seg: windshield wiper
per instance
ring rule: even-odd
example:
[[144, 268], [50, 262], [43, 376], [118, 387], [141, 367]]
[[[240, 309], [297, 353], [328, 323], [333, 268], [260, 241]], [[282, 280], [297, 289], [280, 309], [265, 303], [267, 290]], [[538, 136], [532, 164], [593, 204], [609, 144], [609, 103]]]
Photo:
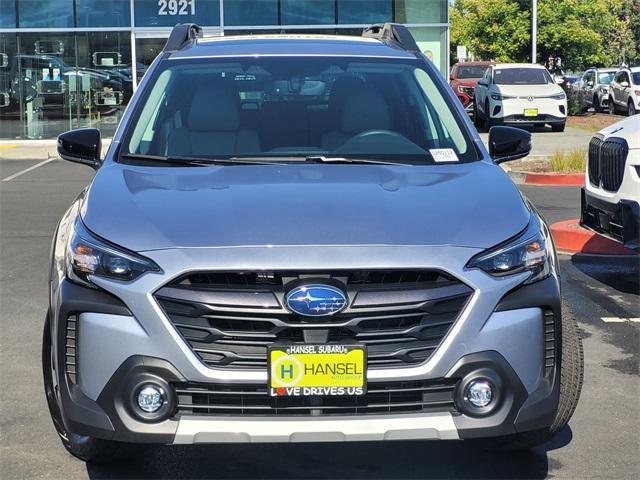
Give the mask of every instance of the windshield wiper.
[[212, 158], [202, 157], [180, 156], [173, 155], [167, 156], [140, 154], [122, 154], [121, 158], [134, 161], [138, 160], [142, 160], [146, 162], [155, 162], [159, 164], [167, 164], [189, 166], [227, 165], [272, 165], [276, 164], [283, 165], [282, 163], [278, 163], [271, 161], [248, 158], [235, 157], [227, 158]]
[[312, 155], [305, 158], [305, 162], [316, 163], [336, 163], [359, 164], [375, 164], [382, 165], [405, 166], [409, 166], [413, 164], [407, 163], [402, 163], [379, 160], [369, 159], [356, 158], [334, 157], [328, 157], [321, 155]]

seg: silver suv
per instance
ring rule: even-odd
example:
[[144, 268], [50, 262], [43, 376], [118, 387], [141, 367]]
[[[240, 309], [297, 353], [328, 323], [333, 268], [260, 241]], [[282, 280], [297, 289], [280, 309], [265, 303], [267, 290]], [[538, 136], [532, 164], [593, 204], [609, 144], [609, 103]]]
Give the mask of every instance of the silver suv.
[[53, 421], [65, 447], [82, 460], [105, 461], [133, 451], [131, 443], [182, 444], [244, 442], [371, 441], [411, 439], [484, 439], [482, 445], [522, 448], [546, 441], [567, 423], [577, 404], [582, 378], [582, 351], [574, 319], [561, 308], [558, 265], [548, 226], [496, 163], [523, 157], [531, 150], [531, 134], [515, 128], [495, 127], [490, 131], [488, 153], [450, 88], [403, 25], [384, 24], [365, 29], [362, 38], [294, 35], [203, 38], [195, 25], [177, 25], [137, 90], [102, 161], [99, 132], [92, 129], [74, 130], [58, 137], [60, 157], [94, 167], [98, 173], [61, 219], [53, 241], [49, 307], [44, 330], [43, 367], [46, 394]]
[[610, 87], [617, 69], [611, 68], [597, 68], [593, 67], [585, 71], [580, 80], [573, 84], [572, 88], [581, 111], [586, 111], [591, 107], [597, 112], [606, 112], [609, 106]]

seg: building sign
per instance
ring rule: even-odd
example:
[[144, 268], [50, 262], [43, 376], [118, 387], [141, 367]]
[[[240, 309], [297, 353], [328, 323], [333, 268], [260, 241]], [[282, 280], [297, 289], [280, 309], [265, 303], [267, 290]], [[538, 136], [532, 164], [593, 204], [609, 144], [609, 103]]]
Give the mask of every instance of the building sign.
[[135, 25], [141, 27], [171, 27], [179, 23], [196, 23], [202, 26], [218, 26], [220, 23], [220, 9], [219, 0], [135, 0]]

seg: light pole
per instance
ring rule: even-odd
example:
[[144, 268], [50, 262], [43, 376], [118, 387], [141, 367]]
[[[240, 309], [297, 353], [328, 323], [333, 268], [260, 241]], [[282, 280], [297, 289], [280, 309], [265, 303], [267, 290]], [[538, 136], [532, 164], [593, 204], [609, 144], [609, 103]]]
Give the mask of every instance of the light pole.
[[531, 45], [531, 63], [536, 65], [537, 61], [537, 0], [532, 0], [532, 22]]

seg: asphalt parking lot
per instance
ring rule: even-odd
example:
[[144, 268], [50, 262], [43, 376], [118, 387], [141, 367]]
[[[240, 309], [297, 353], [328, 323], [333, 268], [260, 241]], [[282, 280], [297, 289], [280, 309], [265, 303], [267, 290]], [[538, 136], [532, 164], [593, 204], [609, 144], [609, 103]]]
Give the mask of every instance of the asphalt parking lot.
[[[585, 342], [585, 380], [581, 401], [571, 423], [550, 444], [526, 453], [489, 453], [460, 442], [448, 443], [409, 442], [378, 444], [357, 443], [351, 444], [242, 445], [150, 448], [136, 461], [108, 466], [86, 465], [68, 455], [59, 442], [49, 418], [42, 389], [40, 358], [42, 325], [47, 303], [48, 250], [55, 224], [69, 204], [91, 177], [91, 169], [56, 159], [20, 175], [26, 169], [39, 164], [43, 160], [1, 160], [0, 169], [0, 475], [3, 479], [24, 478], [74, 479], [79, 478], [465, 478], [640, 478], [640, 401], [640, 346], [638, 259], [599, 259], [562, 256], [561, 264], [565, 299], [578, 319]], [[535, 203], [550, 222], [577, 217], [579, 205], [578, 187], [522, 187], [523, 192]]]

